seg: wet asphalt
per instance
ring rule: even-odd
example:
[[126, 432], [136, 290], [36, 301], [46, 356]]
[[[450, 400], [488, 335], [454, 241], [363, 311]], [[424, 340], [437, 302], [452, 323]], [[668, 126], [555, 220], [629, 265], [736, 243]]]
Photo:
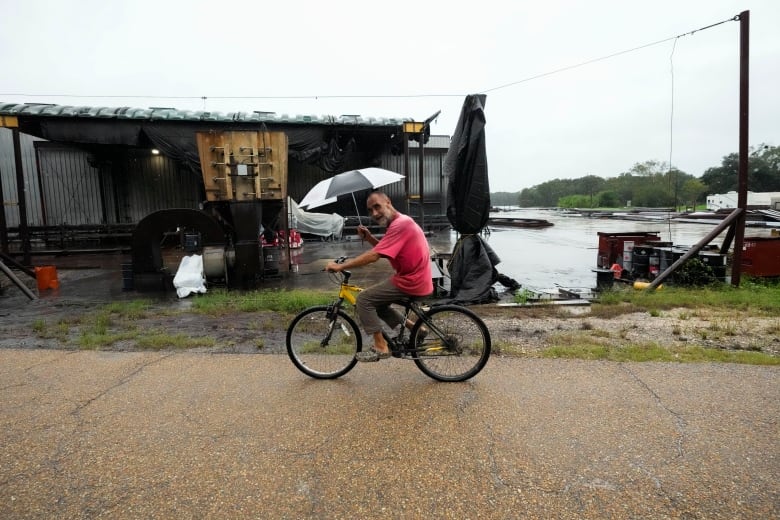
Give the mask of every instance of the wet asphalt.
[[778, 444], [779, 390], [778, 369], [735, 365], [628, 363], [492, 358], [483, 372], [467, 383], [437, 383], [423, 375], [411, 362], [392, 360], [360, 365], [338, 381], [317, 381], [298, 372], [284, 355], [210, 355], [181, 352], [136, 353], [0, 349], [0, 379], [3, 395], [0, 413], [0, 518], [729, 518], [777, 518], [780, 513]]
[[[318, 381], [301, 374], [284, 355], [171, 352], [121, 352], [0, 349], [0, 518], [612, 518], [759, 519], [780, 517], [780, 372], [777, 368], [719, 364], [622, 363], [492, 357], [483, 371], [467, 383], [438, 383], [424, 376], [411, 362], [393, 359], [359, 366], [338, 381]], [[61, 290], [30, 303], [8, 291], [0, 300], [0, 320], [26, 318], [70, 306], [87, 312], [91, 303], [140, 295], [122, 290], [119, 272], [103, 268], [63, 270]], [[279, 284], [305, 287], [327, 282], [319, 270], [344, 244], [313, 246], [294, 279]], [[363, 283], [383, 274], [380, 269], [365, 273]]]

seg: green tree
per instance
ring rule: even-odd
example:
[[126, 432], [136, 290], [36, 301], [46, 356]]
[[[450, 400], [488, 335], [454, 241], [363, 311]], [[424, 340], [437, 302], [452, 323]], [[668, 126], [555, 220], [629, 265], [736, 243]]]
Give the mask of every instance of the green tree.
[[708, 168], [701, 177], [702, 182], [707, 186], [709, 193], [726, 193], [737, 189], [738, 179], [738, 167], [739, 159], [738, 154], [732, 153], [723, 158], [721, 166]]
[[[752, 150], [748, 158], [748, 190], [756, 192], [775, 191], [780, 191], [780, 148], [763, 144]], [[724, 157], [720, 166], [707, 169], [702, 176], [701, 180], [708, 187], [708, 193], [724, 193], [738, 190], [739, 155], [735, 152]]]
[[606, 208], [613, 208], [621, 206], [620, 200], [617, 194], [613, 191], [601, 191], [597, 196], [597, 207]]
[[595, 207], [592, 202], [590, 197], [587, 195], [569, 195], [559, 199], [556, 206], [563, 208], [591, 208]]
[[707, 186], [700, 180], [696, 178], [691, 178], [686, 180], [681, 189], [680, 193], [681, 201], [695, 209], [697, 202], [705, 197], [707, 193]]

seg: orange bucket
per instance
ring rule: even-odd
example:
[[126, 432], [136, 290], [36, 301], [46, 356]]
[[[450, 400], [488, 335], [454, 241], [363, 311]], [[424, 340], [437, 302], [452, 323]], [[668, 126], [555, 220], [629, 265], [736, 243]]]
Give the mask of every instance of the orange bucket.
[[59, 288], [59, 283], [55, 266], [43, 266], [34, 268], [36, 276], [37, 285], [39, 290], [55, 289]]

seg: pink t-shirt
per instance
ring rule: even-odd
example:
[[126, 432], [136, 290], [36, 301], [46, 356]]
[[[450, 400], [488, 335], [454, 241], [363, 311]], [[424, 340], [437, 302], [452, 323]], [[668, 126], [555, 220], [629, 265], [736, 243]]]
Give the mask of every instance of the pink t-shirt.
[[424, 233], [411, 217], [398, 213], [388, 227], [383, 237], [374, 247], [374, 251], [388, 259], [396, 272], [391, 281], [398, 288], [411, 296], [425, 296], [433, 293], [433, 287], [429, 247]]

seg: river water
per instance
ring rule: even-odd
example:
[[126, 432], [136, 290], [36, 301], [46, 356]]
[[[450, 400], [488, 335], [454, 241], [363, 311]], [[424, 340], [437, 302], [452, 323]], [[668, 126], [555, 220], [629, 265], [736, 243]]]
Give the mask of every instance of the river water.
[[[552, 222], [554, 226], [543, 228], [507, 228], [491, 227], [491, 233], [484, 238], [502, 260], [497, 266], [498, 271], [516, 280], [527, 288], [544, 289], [559, 286], [566, 288], [592, 288], [596, 286], [596, 269], [599, 232], [613, 233], [620, 232], [657, 232], [662, 241], [670, 241], [676, 246], [693, 246], [714, 229], [714, 224], [684, 223], [664, 220], [654, 221], [637, 221], [608, 218], [593, 218], [578, 216], [568, 216], [561, 211], [532, 209], [520, 209], [492, 214], [496, 217], [541, 218]], [[451, 251], [457, 237], [455, 232], [434, 237], [430, 243], [440, 251]], [[765, 229], [754, 233], [748, 228], [745, 236], [761, 236], [766, 234]], [[725, 231], [710, 243], [720, 246], [725, 236]]]

